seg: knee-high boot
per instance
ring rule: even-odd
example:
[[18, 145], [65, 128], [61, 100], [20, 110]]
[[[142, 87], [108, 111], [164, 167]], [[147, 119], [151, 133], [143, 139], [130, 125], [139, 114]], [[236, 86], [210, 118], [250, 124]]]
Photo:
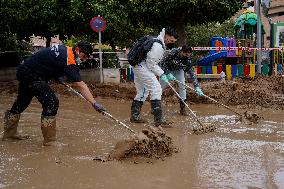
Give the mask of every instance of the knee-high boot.
[[160, 126], [163, 127], [170, 127], [170, 125], [172, 122], [164, 120], [163, 115], [163, 114], [161, 106], [161, 100], [151, 100], [152, 113], [154, 116], [154, 122], [156, 127]]
[[4, 117], [4, 133], [2, 139], [3, 140], [7, 140], [11, 139], [18, 140], [23, 140], [29, 138], [29, 136], [27, 135], [20, 135], [17, 130], [18, 125], [20, 117], [20, 114], [14, 114], [9, 112], [11, 111], [6, 111]]
[[131, 116], [130, 121], [133, 123], [144, 123], [147, 122], [143, 119], [141, 119], [140, 114], [143, 103], [142, 101], [133, 100], [131, 108]]

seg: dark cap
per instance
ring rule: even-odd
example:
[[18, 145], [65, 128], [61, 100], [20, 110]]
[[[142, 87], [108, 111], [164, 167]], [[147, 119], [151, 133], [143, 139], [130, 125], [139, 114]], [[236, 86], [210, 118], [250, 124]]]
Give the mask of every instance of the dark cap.
[[77, 43], [77, 46], [80, 50], [82, 52], [86, 55], [89, 56], [93, 53], [93, 49], [92, 45], [88, 42], [84, 41], [81, 41]]
[[187, 45], [183, 45], [181, 49], [184, 53], [192, 53], [193, 50], [191, 49], [193, 48]]

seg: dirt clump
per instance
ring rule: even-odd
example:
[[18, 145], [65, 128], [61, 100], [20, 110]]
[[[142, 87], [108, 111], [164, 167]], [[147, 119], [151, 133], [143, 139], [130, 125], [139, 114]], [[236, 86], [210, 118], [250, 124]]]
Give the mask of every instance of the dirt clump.
[[249, 111], [245, 111], [244, 113], [244, 117], [252, 123], [256, 124], [257, 123], [262, 119], [264, 119], [264, 118], [256, 113]]
[[162, 159], [171, 155], [178, 152], [178, 149], [173, 145], [172, 138], [166, 135], [165, 133], [157, 131], [145, 129], [143, 131], [134, 137], [130, 139], [122, 140], [118, 142], [112, 152], [108, 155], [108, 160], [122, 160], [140, 157], [140, 158], [155, 159]]

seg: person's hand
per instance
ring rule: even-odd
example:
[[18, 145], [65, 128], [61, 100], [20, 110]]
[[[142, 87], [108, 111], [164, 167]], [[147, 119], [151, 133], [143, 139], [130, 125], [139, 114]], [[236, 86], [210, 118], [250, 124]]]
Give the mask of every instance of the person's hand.
[[172, 75], [174, 74], [170, 73], [169, 73], [167, 76], [168, 81], [173, 81], [177, 79]]
[[204, 95], [200, 87], [196, 87], [196, 89], [195, 90], [198, 96], [203, 96]]
[[97, 102], [96, 101], [93, 105], [93, 108], [100, 113], [106, 111], [106, 110], [102, 105]]
[[160, 77], [160, 79], [167, 83], [169, 82], [169, 81], [166, 74], [162, 74]]

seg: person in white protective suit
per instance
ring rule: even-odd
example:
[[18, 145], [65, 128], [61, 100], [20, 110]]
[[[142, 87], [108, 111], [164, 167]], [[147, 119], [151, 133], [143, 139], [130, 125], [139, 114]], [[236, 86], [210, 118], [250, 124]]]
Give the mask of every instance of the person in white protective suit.
[[163, 115], [161, 104], [162, 89], [160, 83], [157, 78], [158, 75], [162, 81], [168, 82], [167, 74], [166, 76], [163, 71], [158, 64], [161, 60], [165, 51], [167, 44], [176, 43], [178, 36], [176, 30], [170, 27], [166, 27], [168, 28], [163, 28], [159, 35], [156, 38], [162, 42], [154, 42], [151, 49], [147, 54], [146, 58], [137, 65], [133, 67], [135, 88], [137, 93], [132, 103], [131, 110], [131, 116], [130, 121], [133, 123], [145, 123], [145, 120], [141, 119], [140, 114], [142, 106], [144, 102], [150, 93], [151, 108], [152, 110], [151, 112], [154, 116], [154, 123], [156, 127], [163, 126], [168, 126], [169, 122], [165, 121]]

